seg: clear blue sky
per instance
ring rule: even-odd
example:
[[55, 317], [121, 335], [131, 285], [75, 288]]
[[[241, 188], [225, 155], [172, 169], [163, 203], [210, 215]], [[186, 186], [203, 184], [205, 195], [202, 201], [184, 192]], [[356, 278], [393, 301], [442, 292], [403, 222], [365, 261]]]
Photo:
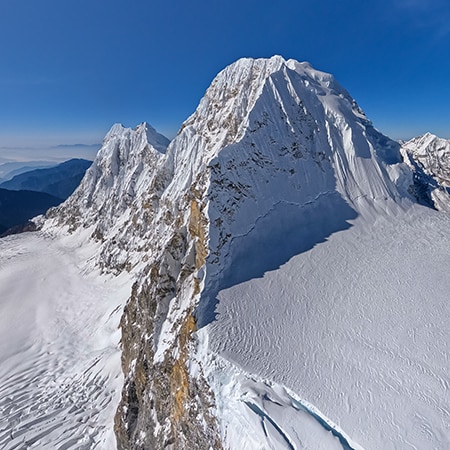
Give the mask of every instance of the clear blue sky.
[[291, 0], [266, 1], [146, 0], [3, 0], [0, 5], [0, 157], [8, 157], [11, 147], [41, 147], [80, 143], [89, 144], [99, 142], [112, 124], [119, 121], [131, 127], [145, 120], [170, 137], [193, 111], [216, 73], [239, 57], [268, 57], [274, 54], [309, 62], [316, 68], [332, 73], [357, 101], [377, 128], [394, 138], [408, 138], [429, 131], [450, 139], [450, 2], [446, 0], [317, 0], [313, 1]]

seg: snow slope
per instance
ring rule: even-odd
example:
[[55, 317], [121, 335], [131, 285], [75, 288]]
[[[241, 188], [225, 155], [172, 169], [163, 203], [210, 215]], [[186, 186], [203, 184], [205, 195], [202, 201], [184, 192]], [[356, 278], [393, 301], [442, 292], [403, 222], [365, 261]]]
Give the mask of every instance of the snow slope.
[[[274, 412], [272, 386], [259, 387], [254, 378], [283, 386], [296, 394], [302, 401], [313, 405], [340, 430], [344, 430], [351, 448], [378, 449], [445, 449], [450, 447], [450, 380], [448, 375], [450, 346], [448, 326], [450, 281], [446, 270], [450, 262], [448, 229], [450, 217], [417, 207], [391, 216], [379, 216], [371, 222], [357, 217], [349, 229], [333, 234], [329, 239], [294, 257], [277, 269], [218, 292], [217, 319], [201, 331], [211, 353], [233, 363], [242, 377], [246, 372], [254, 382], [244, 384], [224, 374], [234, 371], [218, 366], [212, 368], [212, 385], [219, 383], [216, 396], [226, 404], [227, 388], [234, 382], [233, 393], [239, 392], [233, 406], [222, 410], [225, 432], [233, 434], [229, 441], [230, 448], [238, 448], [240, 439], [260, 439], [261, 443], [247, 448], [301, 448], [310, 432], [299, 433], [299, 429], [285, 422], [286, 413], [295, 409], [295, 403], [284, 402], [285, 408]], [[239, 426], [250, 414], [243, 405], [250, 396], [256, 398], [267, 417], [253, 426]], [[280, 446], [265, 434], [264, 426], [269, 426], [269, 419], [279, 425], [278, 437], [285, 435], [292, 446]]]
[[87, 262], [96, 250], [96, 246], [86, 245], [86, 234], [68, 238], [27, 233], [0, 239], [0, 448], [6, 450], [31, 448], [66, 449], [103, 449], [115, 447], [112, 423], [123, 380], [120, 371], [119, 334], [118, 325], [122, 309], [130, 291], [130, 278], [126, 273], [116, 278], [102, 276]]

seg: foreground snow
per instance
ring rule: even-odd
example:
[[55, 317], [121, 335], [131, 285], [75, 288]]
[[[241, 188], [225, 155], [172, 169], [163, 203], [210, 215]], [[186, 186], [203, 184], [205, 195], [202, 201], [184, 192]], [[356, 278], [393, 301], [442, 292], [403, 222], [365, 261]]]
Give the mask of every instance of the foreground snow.
[[0, 446], [3, 450], [22, 448], [73, 449], [116, 448], [112, 426], [122, 384], [118, 344], [120, 337], [118, 325], [123, 306], [130, 293], [130, 280], [128, 275], [112, 278], [99, 275], [97, 271], [91, 271], [87, 261], [96, 247], [84, 244], [86, 236], [68, 239], [46, 237], [41, 234], [25, 234], [0, 240]]
[[[398, 211], [394, 216], [380, 215], [374, 220], [357, 218], [349, 229], [336, 233], [307, 251], [294, 257], [277, 269], [219, 292], [216, 320], [199, 333], [209, 350], [211, 386], [215, 387], [224, 433], [231, 448], [241, 448], [238, 442], [249, 442], [248, 448], [333, 448], [319, 432], [333, 431], [337, 448], [392, 449], [450, 449], [450, 338], [450, 279], [447, 274], [450, 263], [450, 216], [424, 208], [414, 207], [407, 212]], [[313, 414], [305, 414], [305, 408], [298, 405], [312, 405]], [[316, 428], [306, 426], [309, 420]], [[263, 258], [265, 248], [259, 248]]]
[[[450, 447], [449, 314], [450, 280], [447, 276], [450, 216], [417, 206], [373, 219], [360, 217], [350, 222], [350, 228], [338, 232], [275, 269], [219, 292], [216, 319], [198, 332], [204, 353], [199, 354], [212, 389], [215, 393], [224, 444], [230, 448], [301, 449], [445, 449]], [[0, 361], [0, 445], [2, 449], [27, 448], [70, 449], [115, 448], [112, 424], [121, 386], [117, 323], [130, 290], [130, 276], [107, 277], [91, 271], [89, 261], [97, 247], [83, 244], [84, 238], [51, 238], [42, 234], [27, 234], [0, 240]], [[273, 256], [274, 248], [258, 249]], [[249, 245], [259, 237], [248, 235]]]

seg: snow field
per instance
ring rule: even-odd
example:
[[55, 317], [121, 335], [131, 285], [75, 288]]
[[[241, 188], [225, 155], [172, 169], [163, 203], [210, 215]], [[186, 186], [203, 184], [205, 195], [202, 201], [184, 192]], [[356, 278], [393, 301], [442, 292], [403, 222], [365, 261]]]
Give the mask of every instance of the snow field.
[[[444, 450], [450, 448], [450, 380], [449, 376], [450, 332], [450, 280], [448, 276], [450, 239], [449, 233], [450, 216], [419, 207], [413, 207], [407, 212], [398, 211], [396, 216], [380, 215], [372, 222], [359, 217], [351, 223], [351, 228], [335, 233], [309, 250], [292, 258], [278, 269], [223, 290], [218, 294], [217, 317], [201, 332], [208, 334], [208, 346], [211, 360], [217, 355], [235, 365], [249, 378], [265, 380], [268, 385], [277, 384], [295, 393], [350, 436], [351, 448], [395, 450], [411, 448]], [[285, 426], [286, 409], [276, 407], [266, 398], [271, 396], [271, 388], [265, 387], [259, 395], [258, 411], [253, 407], [254, 421], [259, 422], [262, 412], [278, 423], [292, 444], [302, 422], [296, 413], [296, 424], [288, 430]], [[284, 448], [270, 443], [272, 439], [263, 426], [255, 425], [253, 434], [266, 443], [264, 448]], [[226, 398], [222, 390], [229, 384], [213, 371], [213, 379], [219, 379], [215, 392], [222, 399]], [[227, 430], [237, 429], [225, 407], [222, 411]], [[245, 391], [241, 381], [236, 381], [238, 391]], [[245, 395], [236, 401], [245, 405]], [[260, 247], [260, 258], [264, 257], [264, 247]], [[291, 444], [291, 448], [309, 448]]]
[[112, 427], [113, 418], [119, 398], [122, 382], [118, 344], [120, 337], [118, 326], [122, 309], [130, 291], [130, 280], [128, 274], [115, 278], [101, 276], [85, 263], [95, 246], [84, 245], [85, 235], [74, 239], [45, 237], [41, 234], [24, 234], [0, 240], [0, 448], [6, 450], [30, 448], [68, 450], [73, 449], [116, 448]]

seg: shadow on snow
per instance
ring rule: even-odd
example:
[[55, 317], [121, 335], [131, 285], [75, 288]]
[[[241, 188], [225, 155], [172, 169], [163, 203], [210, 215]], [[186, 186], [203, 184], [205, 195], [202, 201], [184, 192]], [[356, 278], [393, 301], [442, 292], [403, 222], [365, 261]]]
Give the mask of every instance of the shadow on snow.
[[219, 292], [241, 283], [257, 278], [263, 277], [266, 272], [275, 270], [295, 256], [311, 249], [316, 245], [326, 241], [329, 236], [336, 232], [348, 229], [352, 226], [348, 221], [356, 218], [357, 214], [345, 201], [338, 192], [321, 195], [315, 200], [302, 206], [286, 203], [279, 203], [266, 215], [257, 221], [254, 228], [246, 235], [234, 238], [232, 242], [227, 265], [221, 274], [219, 279], [214, 281], [205, 291], [196, 312], [197, 326], [203, 327], [215, 320]]

